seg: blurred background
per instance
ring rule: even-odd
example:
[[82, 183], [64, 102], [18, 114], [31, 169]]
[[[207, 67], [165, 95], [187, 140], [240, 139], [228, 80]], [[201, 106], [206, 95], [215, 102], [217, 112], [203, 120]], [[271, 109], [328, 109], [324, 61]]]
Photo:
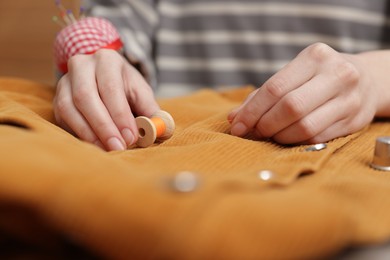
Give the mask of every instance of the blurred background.
[[[0, 76], [10, 76], [29, 79], [52, 85], [55, 83], [55, 78], [53, 62], [52, 47], [55, 35], [62, 28], [52, 21], [52, 17], [60, 14], [54, 0], [41, 0], [37, 1], [27, 0], [0, 0]], [[62, 4], [68, 9], [78, 12], [80, 5], [80, 0], [61, 0]]]

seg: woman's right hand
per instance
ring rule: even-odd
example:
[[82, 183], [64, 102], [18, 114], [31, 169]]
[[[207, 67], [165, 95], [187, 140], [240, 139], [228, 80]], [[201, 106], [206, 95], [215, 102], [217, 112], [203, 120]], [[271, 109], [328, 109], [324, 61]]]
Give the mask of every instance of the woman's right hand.
[[68, 60], [68, 72], [58, 82], [55, 96], [53, 103], [55, 118], [60, 126], [83, 140], [96, 145], [108, 151], [117, 150], [124, 150], [130, 145], [136, 143], [138, 136], [138, 132], [133, 113], [139, 115], [150, 116], [160, 108], [154, 98], [153, 91], [140, 73], [123, 57], [117, 52], [113, 50], [102, 49], [91, 55], [76, 55]]

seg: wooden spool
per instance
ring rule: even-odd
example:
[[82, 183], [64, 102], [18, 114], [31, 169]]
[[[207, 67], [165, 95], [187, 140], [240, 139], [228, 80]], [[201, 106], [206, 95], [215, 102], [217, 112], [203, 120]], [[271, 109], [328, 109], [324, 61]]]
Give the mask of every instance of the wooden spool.
[[165, 111], [160, 110], [155, 113], [149, 118], [144, 116], [140, 116], [136, 118], [136, 122], [138, 129], [139, 135], [137, 143], [137, 146], [142, 147], [147, 147], [153, 144], [157, 141], [161, 141], [169, 139], [173, 134], [175, 127], [174, 119], [172, 117], [169, 113]]

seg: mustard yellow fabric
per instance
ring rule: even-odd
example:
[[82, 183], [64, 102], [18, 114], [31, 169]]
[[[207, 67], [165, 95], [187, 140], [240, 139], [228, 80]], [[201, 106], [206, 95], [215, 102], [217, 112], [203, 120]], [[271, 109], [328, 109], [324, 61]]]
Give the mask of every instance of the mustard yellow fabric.
[[[390, 173], [370, 168], [376, 136], [390, 135], [390, 122], [376, 122], [361, 132], [329, 142], [326, 149], [314, 152], [305, 151], [306, 146], [281, 146], [269, 141], [258, 141], [229, 135], [229, 124], [226, 120], [227, 113], [241, 102], [253, 88], [249, 87], [220, 93], [209, 90], [202, 90], [190, 96], [160, 101], [161, 107], [172, 115], [176, 122], [177, 128], [172, 138], [148, 148], [133, 148], [123, 152], [105, 152], [72, 136], [55, 125], [51, 103], [54, 88], [25, 80], [2, 78], [0, 82], [0, 243], [9, 245], [0, 255], [29, 254], [63, 257], [70, 253], [96, 256], [106, 259], [316, 259], [329, 257], [348, 247], [384, 242], [390, 238]], [[170, 181], [181, 171], [192, 171], [199, 179], [199, 186], [192, 192], [184, 193], [173, 190]], [[270, 181], [262, 181], [257, 174], [262, 170], [270, 170], [276, 174]]]

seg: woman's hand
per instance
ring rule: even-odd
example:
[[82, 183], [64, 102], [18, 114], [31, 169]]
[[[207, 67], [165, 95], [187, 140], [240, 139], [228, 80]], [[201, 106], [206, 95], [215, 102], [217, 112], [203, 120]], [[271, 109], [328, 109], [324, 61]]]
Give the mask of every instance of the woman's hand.
[[159, 107], [155, 100], [151, 89], [144, 79], [142, 75], [119, 54], [115, 51], [102, 49], [91, 55], [75, 55], [68, 62], [69, 71], [58, 82], [56, 94], [53, 102], [55, 118], [60, 126], [84, 140], [97, 145], [106, 150], [124, 150], [129, 145], [135, 143], [138, 137], [138, 130], [135, 123], [133, 112], [139, 115], [151, 116]]
[[358, 131], [371, 122], [377, 112], [380, 96], [380, 92], [375, 82], [371, 77], [370, 70], [358, 56], [339, 53], [325, 44], [319, 43], [310, 46], [304, 50], [292, 61], [268, 80], [263, 86], [249, 95], [246, 101], [239, 107], [229, 114], [228, 119], [232, 124], [231, 133], [237, 136], [244, 136], [252, 131], [258, 138], [272, 138], [277, 142], [285, 144], [302, 143], [316, 143], [323, 142]]

